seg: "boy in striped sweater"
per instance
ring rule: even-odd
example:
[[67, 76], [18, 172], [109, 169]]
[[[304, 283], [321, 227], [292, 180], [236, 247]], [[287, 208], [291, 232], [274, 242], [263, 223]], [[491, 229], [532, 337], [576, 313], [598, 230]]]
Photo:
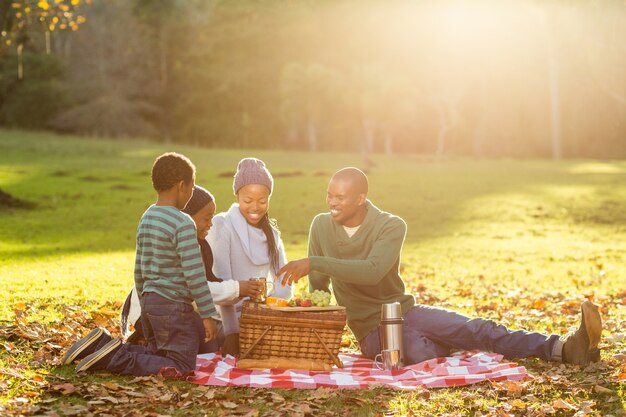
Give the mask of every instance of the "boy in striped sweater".
[[[196, 236], [196, 226], [191, 217], [181, 211], [191, 197], [195, 181], [195, 166], [185, 156], [174, 153], [166, 153], [157, 158], [152, 169], [152, 183], [158, 194], [157, 202], [149, 207], [143, 215], [138, 225], [134, 278], [136, 290], [141, 299], [142, 323], [148, 346], [124, 344], [119, 338], [113, 338], [102, 328], [95, 329], [69, 349], [62, 360], [63, 365], [80, 359], [76, 372], [105, 369], [110, 372], [138, 376], [156, 374], [163, 368], [173, 368], [183, 375], [193, 371], [199, 346], [198, 321], [202, 322], [205, 332], [205, 342], [214, 339], [217, 332], [214, 320], [210, 318], [216, 314]], [[193, 304], [195, 300], [198, 312], [194, 311]]]

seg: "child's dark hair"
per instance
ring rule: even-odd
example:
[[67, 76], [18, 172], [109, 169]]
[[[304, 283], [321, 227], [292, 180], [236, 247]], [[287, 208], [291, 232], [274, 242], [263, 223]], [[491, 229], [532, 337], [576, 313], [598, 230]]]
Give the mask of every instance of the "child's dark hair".
[[180, 181], [187, 183], [191, 182], [194, 178], [196, 169], [193, 163], [184, 155], [173, 152], [168, 152], [157, 157], [153, 165], [151, 175], [153, 187], [158, 192], [164, 191], [169, 189]]

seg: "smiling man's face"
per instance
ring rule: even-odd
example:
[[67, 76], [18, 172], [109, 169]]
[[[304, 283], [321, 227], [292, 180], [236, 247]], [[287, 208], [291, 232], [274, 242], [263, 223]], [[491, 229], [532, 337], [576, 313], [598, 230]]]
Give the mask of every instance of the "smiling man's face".
[[365, 209], [366, 195], [358, 191], [350, 180], [339, 178], [332, 178], [328, 186], [326, 199], [332, 220], [337, 224], [348, 227], [355, 227], [361, 224], [365, 216]]

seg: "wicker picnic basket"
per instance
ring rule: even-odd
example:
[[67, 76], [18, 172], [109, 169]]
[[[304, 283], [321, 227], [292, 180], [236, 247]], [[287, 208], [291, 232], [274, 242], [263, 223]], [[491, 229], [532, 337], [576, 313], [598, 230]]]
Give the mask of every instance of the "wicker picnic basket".
[[343, 367], [338, 355], [341, 341], [341, 336], [346, 323], [346, 315], [345, 308], [340, 307], [333, 310], [321, 310], [301, 311], [305, 309], [273, 309], [261, 304], [253, 302], [247, 302], [243, 304], [240, 324], [240, 359], [268, 359], [274, 357], [296, 359], [308, 359]]

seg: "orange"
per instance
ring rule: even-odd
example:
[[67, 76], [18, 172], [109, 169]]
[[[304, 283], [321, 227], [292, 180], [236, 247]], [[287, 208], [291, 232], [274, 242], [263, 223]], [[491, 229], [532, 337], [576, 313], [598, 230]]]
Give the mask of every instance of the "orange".
[[266, 305], [271, 306], [282, 307], [286, 307], [290, 304], [288, 304], [288, 300], [282, 298], [272, 297], [267, 297], [266, 300]]

